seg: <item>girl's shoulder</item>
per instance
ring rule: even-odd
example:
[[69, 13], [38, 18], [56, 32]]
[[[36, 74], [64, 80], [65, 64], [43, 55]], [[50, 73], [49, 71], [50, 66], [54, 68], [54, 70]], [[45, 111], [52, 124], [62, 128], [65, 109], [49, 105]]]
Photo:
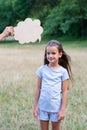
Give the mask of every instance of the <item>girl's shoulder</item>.
[[37, 69], [36, 74], [41, 78], [43, 74], [46, 70], [46, 65], [42, 65], [44, 66], [41, 66]]
[[63, 72], [67, 72], [67, 69], [62, 66], [60, 66], [60, 70]]
[[38, 70], [42, 70], [47, 68], [45, 67], [48, 65], [43, 65], [39, 67]]
[[69, 79], [69, 75], [67, 69], [61, 66], [62, 79], [62, 81], [67, 80], [65, 79]]

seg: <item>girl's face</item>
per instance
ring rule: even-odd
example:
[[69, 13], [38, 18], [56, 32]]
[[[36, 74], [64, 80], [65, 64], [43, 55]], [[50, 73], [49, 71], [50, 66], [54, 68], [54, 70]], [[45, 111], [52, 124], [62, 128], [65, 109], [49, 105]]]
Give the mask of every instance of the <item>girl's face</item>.
[[59, 59], [62, 55], [62, 53], [59, 53], [58, 48], [55, 46], [48, 46], [47, 49], [46, 53], [47, 59], [49, 62], [49, 63], [56, 64], [57, 63], [58, 65], [58, 61]]

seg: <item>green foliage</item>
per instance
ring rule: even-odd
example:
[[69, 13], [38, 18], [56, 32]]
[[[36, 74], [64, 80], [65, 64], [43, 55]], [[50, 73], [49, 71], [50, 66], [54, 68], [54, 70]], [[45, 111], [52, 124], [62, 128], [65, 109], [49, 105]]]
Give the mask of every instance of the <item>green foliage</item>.
[[30, 17], [33, 19], [37, 18], [41, 20], [42, 25], [44, 28], [44, 36], [48, 36], [54, 35], [61, 36], [65, 35], [72, 36], [87, 36], [87, 1], [85, 0], [58, 0], [54, 1], [46, 0], [9, 0], [3, 1], [5, 0], [0, 0], [0, 32], [3, 31], [3, 30], [6, 26], [11, 25], [15, 26], [18, 22], [23, 20], [28, 17]]
[[5, 26], [13, 24], [14, 26], [14, 18], [12, 20], [13, 15], [14, 16], [14, 12], [12, 6], [12, 4], [10, 0], [6, 1], [2, 0], [0, 2], [0, 31], [2, 31]]
[[[54, 35], [58, 32], [59, 29], [58, 26], [59, 26], [61, 21], [60, 16], [58, 13], [58, 7], [54, 8], [51, 12], [50, 15], [49, 14], [45, 22], [44, 27], [44, 35], [48, 35], [47, 34], [51, 35], [55, 34]], [[58, 34], [59, 34], [60, 33], [58, 33]]]
[[35, 0], [16, 0], [15, 3], [14, 8], [16, 16], [17, 21], [22, 20], [29, 16], [30, 11], [32, 7], [33, 1]]
[[59, 5], [59, 4], [61, 0], [52, 1], [48, 0], [43, 0], [45, 1], [41, 0], [35, 0], [33, 5], [32, 8], [31, 12], [31, 16], [34, 16], [36, 19], [36, 17], [40, 19], [42, 23], [43, 26], [45, 22], [47, 17], [50, 13], [53, 8], [55, 8], [55, 5]]
[[64, 0], [62, 1], [61, 1], [60, 5], [56, 6], [58, 7], [53, 8], [53, 9], [48, 16], [45, 22], [44, 27], [45, 32], [44, 35], [45, 35], [49, 34], [48, 35], [52, 34], [51, 35], [55, 34], [56, 35], [60, 35], [60, 31], [62, 35], [64, 34], [68, 35], [79, 36], [83, 36], [87, 35], [86, 30], [87, 29], [85, 25], [87, 24], [87, 2], [84, 0], [85, 1], [79, 0], [81, 1], [77, 0]]

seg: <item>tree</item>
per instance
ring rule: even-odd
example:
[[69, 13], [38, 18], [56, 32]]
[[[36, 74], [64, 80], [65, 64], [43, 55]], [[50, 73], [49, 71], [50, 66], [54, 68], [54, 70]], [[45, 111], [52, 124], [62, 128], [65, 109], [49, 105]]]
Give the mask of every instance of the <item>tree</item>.
[[16, 16], [17, 21], [22, 20], [29, 16], [30, 15], [30, 11], [32, 8], [32, 7], [34, 0], [16, 0], [14, 6], [14, 8]]
[[61, 34], [65, 34], [77, 36], [82, 36], [87, 35], [87, 27], [84, 26], [87, 24], [87, 4], [86, 0], [62, 0], [59, 6], [57, 6], [54, 8], [53, 9], [50, 14], [49, 14], [47, 18], [44, 26], [45, 34], [54, 34], [58, 35]]
[[0, 31], [2, 31], [6, 26], [14, 24], [14, 13], [11, 0], [6, 0], [8, 1], [1, 0], [0, 3]]

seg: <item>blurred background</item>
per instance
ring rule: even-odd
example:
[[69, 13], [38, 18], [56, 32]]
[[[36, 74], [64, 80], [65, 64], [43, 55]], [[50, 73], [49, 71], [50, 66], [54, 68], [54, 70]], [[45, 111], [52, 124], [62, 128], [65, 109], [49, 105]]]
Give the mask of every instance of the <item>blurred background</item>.
[[29, 17], [33, 19], [40, 19], [44, 30], [43, 36], [47, 37], [50, 36], [56, 36], [61, 37], [59, 36], [82, 37], [87, 37], [87, 0], [52, 0], [54, 1], [48, 0], [0, 0], [0, 32], [2, 32], [5, 27], [9, 25], [16, 26], [19, 21], [25, 20], [25, 18]]

